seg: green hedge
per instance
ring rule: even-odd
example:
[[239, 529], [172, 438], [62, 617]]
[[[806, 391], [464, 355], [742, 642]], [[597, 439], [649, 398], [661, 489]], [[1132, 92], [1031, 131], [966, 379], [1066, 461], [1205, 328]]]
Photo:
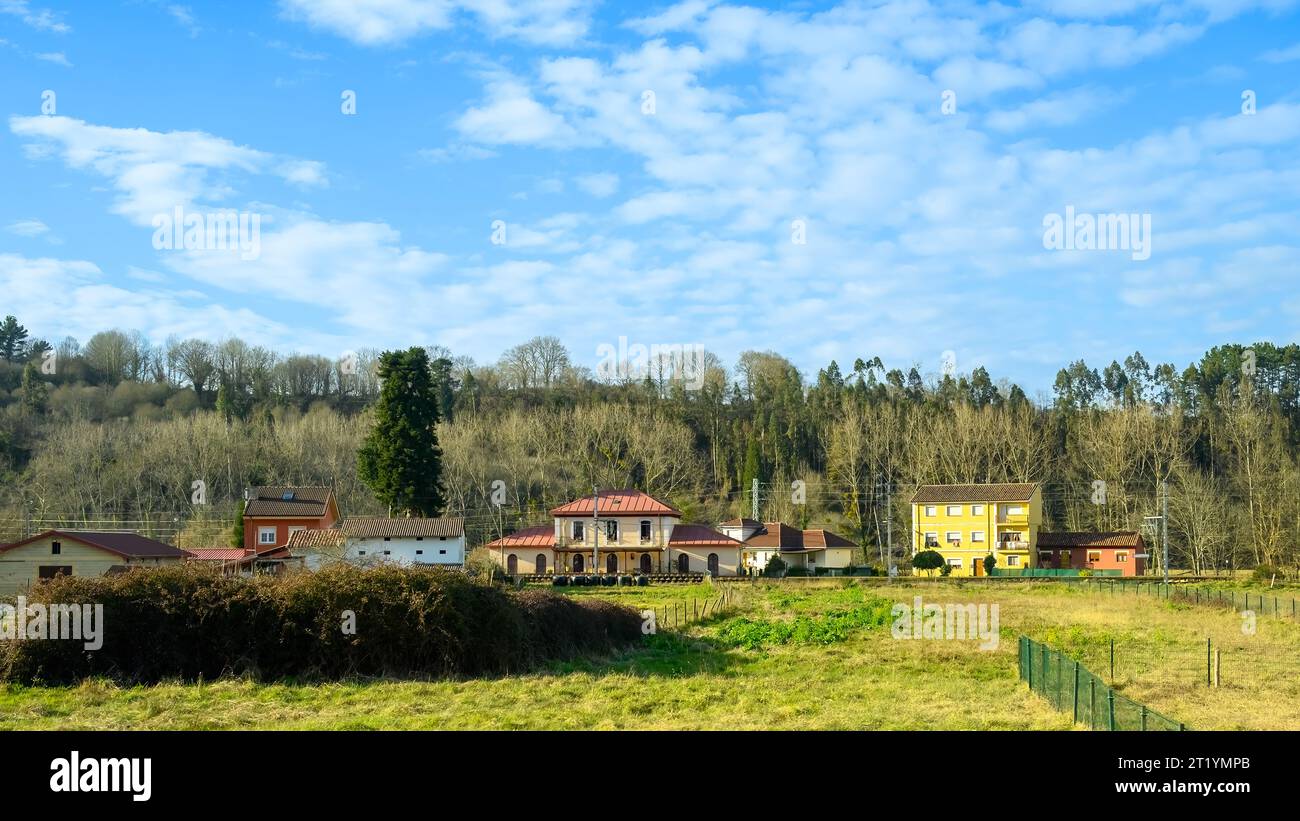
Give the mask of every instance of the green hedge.
[[[331, 679], [358, 676], [444, 677], [502, 674], [526, 670], [551, 659], [612, 650], [641, 637], [641, 619], [635, 610], [598, 600], [576, 600], [543, 591], [510, 592], [474, 584], [459, 572], [434, 568], [356, 568], [340, 564], [315, 573], [293, 573], [282, 577], [228, 578], [194, 566], [161, 568], [100, 577], [62, 577], [36, 587], [27, 598], [32, 603], [98, 603], [103, 605], [103, 647], [90, 653], [76, 640], [17, 640], [0, 643], [0, 678], [21, 683], [67, 683], [98, 675], [124, 683], [206, 679], [243, 674], [262, 680]], [[355, 613], [355, 634], [344, 632], [344, 611]]]

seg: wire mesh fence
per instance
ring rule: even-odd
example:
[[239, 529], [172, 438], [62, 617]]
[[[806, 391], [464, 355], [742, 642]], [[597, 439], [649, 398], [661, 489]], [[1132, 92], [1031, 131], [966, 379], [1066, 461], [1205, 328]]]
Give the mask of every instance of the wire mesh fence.
[[1182, 603], [1254, 612], [1258, 614], [1300, 620], [1300, 600], [1292, 596], [1283, 596], [1270, 593], [1175, 584], [1166, 584], [1162, 581], [1148, 581], [1113, 578], [1086, 578], [1075, 582], [1084, 589], [1099, 594], [1117, 596], [1148, 596]]
[[1045, 698], [1058, 710], [1072, 713], [1074, 721], [1093, 730], [1118, 731], [1179, 731], [1187, 729], [1184, 725], [1124, 696], [1078, 661], [1049, 646], [1021, 635], [1019, 642], [1019, 676], [1032, 690]]

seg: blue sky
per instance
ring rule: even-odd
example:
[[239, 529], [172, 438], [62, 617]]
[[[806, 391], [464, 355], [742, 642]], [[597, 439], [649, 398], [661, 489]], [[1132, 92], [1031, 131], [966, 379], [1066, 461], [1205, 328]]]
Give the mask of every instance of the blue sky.
[[[935, 375], [947, 350], [964, 373], [980, 364], [1037, 392], [1072, 358], [1100, 366], [1140, 349], [1150, 362], [1185, 364], [1216, 343], [1295, 340], [1300, 326], [1297, 237], [1300, 220], [1300, 11], [1292, 0], [1033, 0], [1019, 4], [912, 2], [640, 4], [554, 0], [290, 0], [264, 4], [0, 1], [0, 313], [15, 313], [39, 337], [82, 339], [109, 326], [140, 330], [158, 343], [170, 336], [239, 337], [271, 347], [337, 356], [350, 350], [438, 343], [483, 362], [536, 333], [560, 336], [580, 364], [595, 369], [600, 344], [702, 344], [730, 363], [742, 349], [777, 349], [811, 375], [834, 357], [847, 369], [858, 356]], [[260, 216], [260, 255], [154, 247], [154, 216], [181, 207], [194, 214], [225, 208]], [[1045, 249], [1043, 219], [1069, 207], [1080, 213], [1150, 215], [1152, 252]], [[355, 92], [356, 114], [342, 113], [343, 92]], [[505, 244], [492, 242], [496, 220], [505, 223]]]

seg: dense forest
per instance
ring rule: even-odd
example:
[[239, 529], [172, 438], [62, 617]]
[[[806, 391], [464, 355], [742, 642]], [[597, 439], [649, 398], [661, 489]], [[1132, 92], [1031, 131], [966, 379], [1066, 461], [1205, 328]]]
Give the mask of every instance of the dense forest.
[[[761, 517], [836, 529], [864, 544], [864, 561], [879, 561], [883, 543], [907, 544], [910, 525], [907, 500], [918, 483], [1041, 480], [1049, 528], [1141, 528], [1167, 504], [1172, 564], [1198, 570], [1266, 564], [1289, 569], [1300, 565], [1300, 346], [1221, 345], [1186, 367], [1149, 363], [1139, 352], [1098, 369], [1079, 359], [1058, 371], [1051, 394], [1032, 401], [1021, 389], [978, 368], [966, 374], [923, 375], [915, 365], [903, 371], [865, 354], [848, 368], [834, 362], [808, 376], [776, 352], [745, 351], [731, 368], [707, 353], [689, 381], [662, 360], [636, 373], [609, 379], [575, 363], [558, 339], [542, 336], [509, 349], [495, 363], [479, 363], [438, 346], [426, 346], [436, 389], [448, 514], [466, 516], [472, 543], [545, 519], [546, 509], [597, 487], [639, 487], [679, 506], [692, 521], [712, 522], [750, 512], [755, 480]], [[243, 488], [262, 483], [332, 484], [345, 515], [384, 512], [357, 475], [357, 456], [380, 385], [374, 374], [379, 351], [361, 351], [338, 358], [281, 354], [239, 341], [170, 340], [158, 346], [139, 333], [104, 331], [85, 341], [49, 342], [8, 316], [0, 326], [0, 541], [49, 526], [130, 527], [194, 547], [228, 543]]]

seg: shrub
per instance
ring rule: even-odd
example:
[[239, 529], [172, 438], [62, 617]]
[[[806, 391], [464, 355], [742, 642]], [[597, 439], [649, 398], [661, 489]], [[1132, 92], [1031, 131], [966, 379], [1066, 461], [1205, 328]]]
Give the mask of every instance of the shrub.
[[645, 587], [649, 585], [649, 578], [645, 576], [639, 576], [636, 580], [637, 586]]
[[[512, 592], [475, 584], [459, 572], [437, 568], [380, 567], [361, 569], [340, 563], [316, 573], [295, 573], [280, 577], [228, 578], [194, 566], [167, 567], [99, 577], [60, 577], [30, 591], [30, 603], [102, 603], [103, 648], [87, 653], [79, 640], [13, 640], [0, 649], [0, 678], [21, 683], [68, 683], [99, 675], [124, 683], [209, 679], [232, 674], [271, 680], [287, 678], [330, 679], [358, 676], [402, 676], [435, 677], [488, 675], [522, 671], [548, 659], [584, 652], [604, 652], [640, 637], [640, 619], [636, 611], [604, 602], [575, 600], [543, 591]], [[346, 611], [355, 614], [355, 632], [344, 632]]]
[[804, 567], [795, 566], [797, 567], [790, 567], [786, 570], [784, 575], [791, 577], [801, 577], [808, 576], [808, 569]]
[[[946, 568], [948, 566], [943, 557], [938, 551], [932, 550], [924, 550], [917, 553], [912, 559], [912, 565], [914, 569], [927, 571], [931, 576], [933, 570]], [[943, 575], [947, 575], [946, 571]]]
[[763, 571], [763, 575], [769, 577], [778, 577], [783, 576], [787, 568], [787, 563], [774, 553], [770, 558]]
[[1252, 574], [1252, 581], [1259, 583], [1272, 583], [1274, 577], [1279, 580], [1284, 580], [1286, 576], [1282, 569], [1276, 567], [1268, 564], [1261, 564], [1256, 567]]

